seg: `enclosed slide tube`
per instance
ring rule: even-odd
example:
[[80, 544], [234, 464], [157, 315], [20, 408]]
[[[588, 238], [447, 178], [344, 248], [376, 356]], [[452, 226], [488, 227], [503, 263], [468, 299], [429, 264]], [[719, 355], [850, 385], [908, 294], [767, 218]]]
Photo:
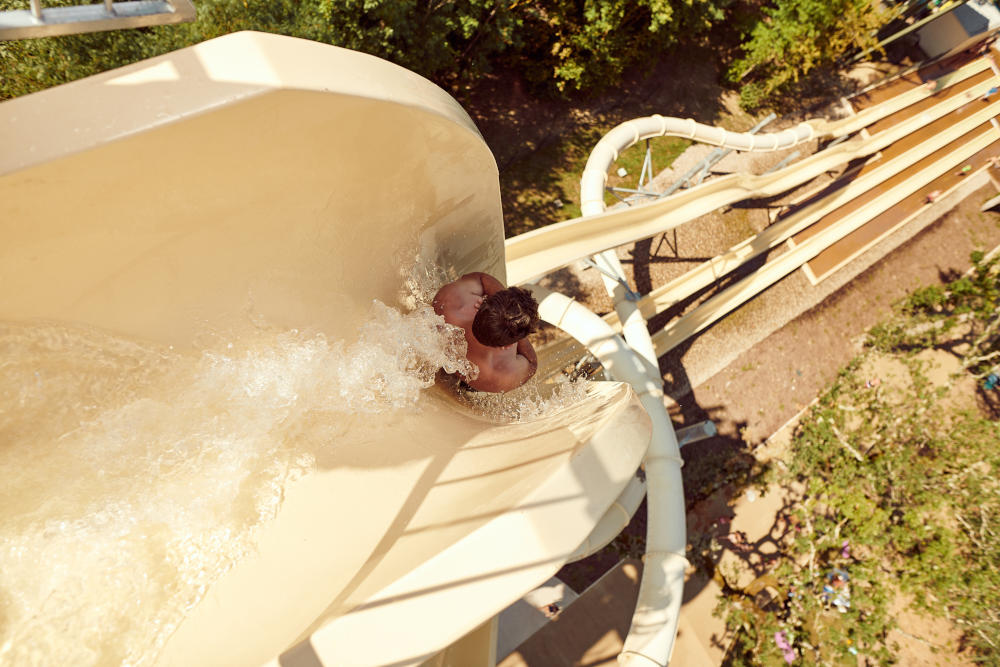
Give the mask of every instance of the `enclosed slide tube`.
[[603, 194], [607, 179], [607, 167], [615, 161], [622, 150], [642, 140], [662, 136], [676, 136], [735, 150], [761, 152], [787, 149], [816, 137], [816, 129], [808, 123], [801, 123], [794, 128], [774, 133], [760, 134], [738, 133], [699, 123], [690, 118], [686, 119], [653, 115], [627, 121], [614, 128], [601, 139], [592, 151], [581, 178], [581, 209], [584, 216], [597, 214], [604, 210]]
[[[644, 319], [635, 302], [623, 298], [621, 285], [612, 286], [606, 279], [606, 287], [615, 299], [616, 310], [622, 322], [626, 341], [645, 369], [644, 387], [656, 387], [646, 392], [628, 378], [650, 417], [653, 427], [650, 445], [644, 460], [647, 489], [647, 522], [646, 549], [643, 559], [644, 565], [638, 598], [629, 632], [619, 661], [623, 666], [668, 665], [672, 652], [683, 595], [685, 572], [688, 562], [685, 555], [687, 541], [686, 534], [685, 507], [681, 469], [683, 464], [675, 431], [666, 409], [656, 355]], [[618, 275], [623, 275], [619, 262], [612, 249], [595, 258], [618, 267]]]

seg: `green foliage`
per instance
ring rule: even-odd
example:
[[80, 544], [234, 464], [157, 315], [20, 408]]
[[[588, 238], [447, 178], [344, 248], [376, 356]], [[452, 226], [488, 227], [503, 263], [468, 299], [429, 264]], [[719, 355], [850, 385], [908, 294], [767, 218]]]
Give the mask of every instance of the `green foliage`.
[[455, 75], [478, 74], [487, 69], [490, 57], [509, 48], [519, 48], [522, 43], [521, 27], [522, 17], [516, 2], [486, 0], [319, 0], [319, 11], [324, 20], [320, 40], [372, 54], [394, 62], [431, 78], [441, 79]]
[[[504, 167], [505, 184], [516, 194], [516, 199], [504, 199], [505, 231], [508, 238], [543, 226], [580, 216], [580, 177], [592, 149], [604, 134], [613, 128], [613, 123], [597, 122], [586, 127], [565, 132], [559, 139]], [[636, 189], [645, 154], [645, 144], [639, 144], [624, 150], [610, 169], [608, 185]], [[672, 137], [660, 137], [651, 142], [652, 162], [656, 171], [667, 168], [690, 144], [689, 140]], [[605, 192], [605, 202], [609, 207], [619, 201], [613, 194]], [[628, 175], [623, 178], [617, 176], [616, 169], [620, 166], [626, 168]]]
[[849, 51], [871, 47], [876, 43], [875, 32], [887, 19], [871, 0], [784, 0], [766, 6], [744, 31], [741, 49], [744, 54], [731, 64], [728, 75], [729, 80], [741, 85], [741, 104], [748, 109], [758, 108], [775, 94], [788, 93], [794, 84], [817, 68], [829, 67], [840, 57]]
[[[138, 61], [235, 31], [254, 30], [292, 35], [315, 39], [321, 36], [316, 3], [291, 0], [271, 0], [249, 4], [249, 0], [200, 0], [197, 4], [197, 19], [194, 23], [43, 38], [0, 42], [0, 100], [16, 97]], [[72, 0], [46, 1], [46, 6], [81, 4]], [[18, 4], [13, 0], [0, 0], [0, 10], [10, 9]]]
[[516, 54], [517, 62], [530, 81], [564, 91], [578, 90], [606, 86], [617, 81], [624, 68], [645, 58], [654, 58], [666, 49], [705, 31], [724, 18], [723, 9], [730, 4], [729, 0], [543, 0], [539, 2], [521, 4], [526, 49]]
[[[801, 501], [787, 509], [778, 522], [786, 528], [783, 552], [770, 577], [777, 596], [763, 605], [753, 586], [743, 590], [727, 585], [722, 610], [737, 636], [730, 656], [735, 664], [782, 665], [785, 659], [774, 642], [774, 632], [785, 631], [803, 664], [856, 665], [852, 648], [875, 665], [892, 662], [890, 602], [901, 593], [928, 614], [953, 621], [978, 662], [997, 663], [1000, 636], [1000, 533], [997, 528], [1000, 517], [1000, 423], [960, 409], [943, 399], [946, 388], [933, 388], [915, 351], [932, 345], [952, 350], [957, 342], [980, 340], [997, 317], [998, 287], [995, 261], [987, 262], [977, 253], [972, 275], [940, 288], [920, 289], [899, 306], [895, 320], [873, 331], [868, 351], [845, 369], [798, 426], [781, 482], [801, 484]], [[840, 614], [822, 591], [835, 567], [850, 575], [851, 607]], [[890, 383], [871, 386], [868, 374], [876, 356], [905, 370]], [[985, 349], [968, 344], [963, 364], [972, 371]], [[965, 320], [948, 328], [929, 326], [948, 321], [963, 312]]]
[[[554, 91], [580, 90], [614, 83], [625, 67], [705, 30], [721, 20], [728, 0], [545, 0], [538, 2], [507, 0], [197, 0], [197, 20], [192, 24], [0, 43], [0, 100], [29, 93], [239, 30], [255, 30], [284, 34], [342, 46], [388, 59], [445, 85], [475, 79], [498, 61], [523, 73], [528, 80]], [[22, 0], [0, 0], [0, 10], [21, 8]], [[78, 4], [70, 0], [57, 0], [62, 4]]]
[[[419, 0], [197, 0], [197, 21], [187, 24], [0, 43], [0, 59], [4, 75], [0, 84], [0, 99], [9, 98], [80, 78], [236, 31], [253, 30], [283, 34], [342, 46], [388, 59], [440, 82], [460, 76], [480, 74], [493, 54], [520, 44], [515, 29], [519, 23], [510, 3], [487, 0], [429, 1]], [[0, 0], [0, 9], [12, 8], [16, 0]], [[63, 4], [77, 4], [67, 0], [61, 0]]]
[[995, 257], [987, 261], [981, 252], [976, 251], [970, 256], [973, 263], [971, 274], [952, 281], [944, 287], [932, 286], [917, 290], [896, 307], [901, 316], [893, 322], [872, 329], [867, 342], [868, 346], [884, 351], [896, 351], [929, 347], [961, 328], [963, 342], [968, 345], [963, 364], [977, 377], [983, 377], [992, 372], [1000, 372], [1000, 263], [1000, 258]]

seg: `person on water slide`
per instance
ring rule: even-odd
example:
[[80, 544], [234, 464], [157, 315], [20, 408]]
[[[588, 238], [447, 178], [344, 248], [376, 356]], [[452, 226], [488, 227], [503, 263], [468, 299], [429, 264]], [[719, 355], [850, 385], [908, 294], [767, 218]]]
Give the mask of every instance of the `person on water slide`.
[[537, 369], [537, 355], [526, 337], [536, 330], [539, 323], [538, 304], [529, 291], [518, 287], [505, 288], [494, 276], [480, 272], [472, 272], [440, 288], [433, 300], [434, 311], [450, 324], [460, 327], [464, 330], [468, 348], [466, 357], [480, 370], [476, 378], [463, 378], [465, 384], [476, 391], [503, 392], [519, 387], [534, 375]]

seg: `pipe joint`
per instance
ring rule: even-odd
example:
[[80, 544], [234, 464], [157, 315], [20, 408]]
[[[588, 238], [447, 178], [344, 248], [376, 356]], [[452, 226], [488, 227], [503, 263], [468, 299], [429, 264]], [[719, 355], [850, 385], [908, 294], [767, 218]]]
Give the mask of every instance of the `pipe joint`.
[[692, 118], [687, 118], [686, 121], [688, 125], [688, 138], [693, 139], [697, 135], [698, 123]]
[[679, 467], [683, 467], [685, 463], [682, 457], [666, 454], [657, 454], [655, 455], [647, 455], [645, 462], [647, 463], [661, 460], [676, 463]]
[[667, 560], [675, 559], [679, 559], [683, 561], [686, 567], [690, 565], [690, 562], [687, 557], [686, 554], [670, 550], [647, 550], [643, 555], [642, 560], [644, 564], [651, 558]]

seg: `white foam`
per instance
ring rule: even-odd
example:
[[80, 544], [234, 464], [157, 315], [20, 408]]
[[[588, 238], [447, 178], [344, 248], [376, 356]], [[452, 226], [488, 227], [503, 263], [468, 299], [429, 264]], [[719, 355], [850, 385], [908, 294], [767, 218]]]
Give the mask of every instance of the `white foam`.
[[54, 325], [0, 325], [0, 365], [4, 379], [0, 394], [0, 467], [5, 475], [0, 502], [0, 664], [149, 664], [174, 628], [211, 583], [253, 547], [254, 530], [276, 514], [287, 479], [308, 469], [318, 450], [335, 444], [337, 425], [347, 415], [417, 409], [421, 391], [433, 384], [436, 371], [475, 373], [465, 355], [464, 335], [424, 306], [405, 314], [375, 301], [370, 318], [355, 341], [331, 341], [319, 333], [254, 331], [193, 354], [182, 354], [163, 346], [137, 343], [92, 330]]

